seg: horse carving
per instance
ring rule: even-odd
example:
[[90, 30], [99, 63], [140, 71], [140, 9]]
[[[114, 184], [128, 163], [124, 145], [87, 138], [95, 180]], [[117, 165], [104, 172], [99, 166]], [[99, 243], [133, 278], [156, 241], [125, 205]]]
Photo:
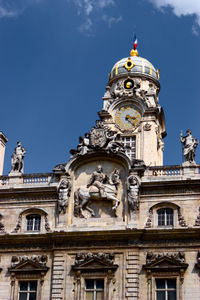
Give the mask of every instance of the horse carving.
[[119, 183], [119, 170], [115, 169], [110, 175], [109, 177], [103, 173], [101, 166], [98, 166], [97, 171], [93, 172], [92, 176], [87, 186], [82, 186], [78, 188], [75, 192], [74, 197], [75, 195], [74, 215], [77, 217], [84, 217], [83, 210], [89, 211], [92, 217], [96, 217], [95, 216], [94, 210], [88, 206], [91, 200], [100, 201], [104, 200], [113, 202], [115, 204], [111, 207], [116, 217], [116, 210], [120, 202], [117, 197], [117, 191]]

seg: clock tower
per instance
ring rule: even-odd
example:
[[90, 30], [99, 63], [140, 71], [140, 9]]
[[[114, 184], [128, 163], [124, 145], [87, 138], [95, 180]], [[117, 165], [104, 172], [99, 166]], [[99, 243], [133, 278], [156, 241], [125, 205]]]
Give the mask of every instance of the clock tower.
[[166, 135], [164, 113], [162, 108], [159, 104], [159, 97], [158, 97], [160, 89], [159, 78], [159, 68], [157, 71], [154, 67], [148, 60], [139, 56], [137, 50], [134, 49], [130, 51], [130, 56], [119, 60], [113, 67], [109, 75], [108, 83], [106, 89], [103, 99], [104, 102], [103, 109], [99, 114], [100, 117], [111, 130], [115, 131], [119, 134], [127, 155], [132, 160], [136, 159], [143, 160], [147, 166], [163, 166], [163, 156], [164, 144], [163, 139]]

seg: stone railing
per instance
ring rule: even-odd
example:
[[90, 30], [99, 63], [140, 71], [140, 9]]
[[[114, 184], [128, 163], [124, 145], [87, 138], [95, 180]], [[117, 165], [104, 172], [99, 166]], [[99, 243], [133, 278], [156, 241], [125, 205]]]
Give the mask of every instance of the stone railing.
[[145, 172], [145, 176], [150, 177], [148, 176], [155, 178], [155, 179], [158, 177], [163, 177], [172, 178], [188, 176], [191, 177], [199, 177], [200, 173], [200, 165], [183, 166], [181, 165], [172, 165], [168, 166], [159, 166], [151, 167], [147, 168]]
[[52, 180], [52, 173], [42, 173], [40, 174], [24, 174], [21, 176], [0, 176], [0, 186], [4, 187], [5, 186], [16, 184], [21, 185], [39, 185], [43, 184], [45, 185], [49, 184]]
[[27, 175], [23, 175], [23, 184], [32, 184], [45, 183], [45, 184], [50, 182], [52, 175], [53, 174], [25, 174]]
[[149, 174], [147, 175], [154, 176], [167, 176], [172, 177], [183, 176], [184, 174], [184, 168], [182, 166], [178, 165], [171, 165], [173, 166], [168, 166], [154, 167], [150, 167], [149, 170]]

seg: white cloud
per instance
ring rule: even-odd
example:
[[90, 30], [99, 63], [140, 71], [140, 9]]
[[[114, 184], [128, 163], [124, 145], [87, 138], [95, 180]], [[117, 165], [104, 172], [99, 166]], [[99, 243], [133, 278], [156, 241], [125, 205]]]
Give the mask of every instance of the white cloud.
[[116, 17], [105, 15], [102, 16], [103, 21], [105, 21], [108, 25], [109, 28], [111, 28], [113, 24], [115, 24], [121, 22], [123, 18], [121, 17], [123, 16]]
[[[94, 23], [95, 23], [97, 19], [102, 20], [110, 27], [115, 23], [121, 22], [122, 18], [121, 16], [117, 17], [109, 16], [103, 12], [105, 8], [111, 6], [115, 5], [115, 0], [68, 0], [68, 2], [72, 1], [76, 7], [78, 15], [82, 15], [84, 21], [83, 22], [79, 29], [80, 29], [80, 31], [85, 33], [91, 35], [94, 27]], [[99, 18], [98, 14], [101, 14]], [[102, 13], [103, 15], [102, 17], [101, 15]]]
[[42, 0], [0, 0], [0, 18], [9, 17], [15, 17], [21, 14], [28, 5], [32, 3], [38, 3]]
[[199, 31], [200, 27], [200, 0], [148, 0], [152, 3], [159, 9], [163, 10], [164, 8], [171, 7], [175, 15], [179, 17], [182, 16], [194, 16], [195, 20], [194, 24], [192, 28], [192, 32], [197, 35]]

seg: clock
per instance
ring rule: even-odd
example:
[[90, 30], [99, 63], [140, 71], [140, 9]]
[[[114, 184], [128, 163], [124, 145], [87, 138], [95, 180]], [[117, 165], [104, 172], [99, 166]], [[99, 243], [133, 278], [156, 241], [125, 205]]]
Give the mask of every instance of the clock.
[[117, 126], [118, 127], [123, 131], [132, 131], [137, 125], [140, 122], [141, 118], [141, 114], [137, 108], [132, 104], [123, 104], [125, 105], [121, 105], [117, 110], [115, 114], [115, 122]]

